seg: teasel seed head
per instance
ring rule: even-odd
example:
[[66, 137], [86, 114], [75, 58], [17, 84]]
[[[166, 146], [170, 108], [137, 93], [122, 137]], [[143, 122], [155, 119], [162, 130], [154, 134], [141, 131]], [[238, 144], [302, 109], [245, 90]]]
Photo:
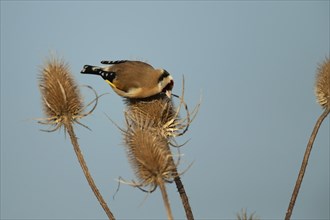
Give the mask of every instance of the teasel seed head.
[[315, 92], [317, 100], [318, 103], [324, 108], [330, 109], [330, 59], [328, 58], [326, 58], [324, 62], [320, 65], [319, 66], [317, 71], [315, 87]]
[[174, 106], [172, 100], [165, 95], [160, 95], [157, 97], [140, 100], [134, 99], [126, 99], [127, 108], [126, 112], [130, 115], [131, 119], [137, 123], [142, 123], [140, 122], [146, 119], [151, 122], [150, 127], [159, 128], [167, 122], [171, 120], [175, 117], [175, 111]]
[[[184, 93], [183, 91], [181, 97], [173, 94], [174, 97], [179, 98], [180, 102], [179, 106], [176, 109], [171, 98], [170, 100], [166, 95], [160, 94], [156, 96], [145, 99], [126, 99], [127, 110], [126, 112], [130, 118], [131, 121], [138, 124], [147, 119], [153, 122], [152, 127], [159, 131], [160, 134], [169, 139], [173, 140], [175, 137], [183, 135], [188, 129], [190, 125], [196, 116], [200, 107], [200, 103], [189, 113], [188, 107], [184, 100]], [[182, 108], [183, 105], [186, 112], [186, 116], [180, 119], [179, 114]], [[184, 92], [184, 85], [183, 90]]]
[[237, 213], [236, 218], [237, 216], [237, 220], [260, 220], [260, 218], [255, 215], [255, 212], [254, 212], [248, 216], [246, 209], [242, 209], [240, 213]]
[[79, 89], [70, 71], [69, 66], [64, 60], [60, 60], [53, 57], [49, 58], [41, 68], [40, 73], [39, 86], [42, 97], [42, 101], [43, 109], [46, 117], [38, 121], [43, 124], [48, 124], [56, 127], [52, 130], [42, 130], [45, 131], [54, 131], [58, 129], [67, 123], [71, 123], [76, 122], [81, 125], [88, 128], [88, 127], [78, 122], [78, 118], [79, 119], [91, 113], [95, 108], [97, 104], [97, 95], [95, 91], [90, 86], [86, 86], [90, 89], [92, 89], [96, 97], [93, 102], [95, 101], [95, 105], [90, 112], [84, 114], [83, 112], [85, 108], [91, 104], [91, 103], [84, 107], [80, 93]]
[[129, 127], [125, 135], [125, 143], [127, 148], [127, 152], [128, 158], [135, 173], [140, 183], [134, 185], [139, 188], [143, 187], [149, 187], [153, 190], [149, 190], [148, 192], [154, 191], [159, 184], [159, 181], [170, 182], [174, 179], [177, 174], [173, 171], [176, 169], [175, 163], [174, 165], [172, 154], [169, 148], [167, 139], [161, 135], [157, 133], [157, 131], [150, 126], [150, 122], [146, 121], [143, 125]]

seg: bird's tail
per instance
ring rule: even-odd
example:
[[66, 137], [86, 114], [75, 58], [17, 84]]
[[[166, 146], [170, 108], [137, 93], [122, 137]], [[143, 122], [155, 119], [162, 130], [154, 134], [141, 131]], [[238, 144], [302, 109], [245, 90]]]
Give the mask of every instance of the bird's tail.
[[101, 75], [102, 70], [103, 71], [100, 67], [88, 65], [84, 65], [83, 69], [81, 71], [82, 74], [88, 74]]
[[81, 71], [82, 74], [90, 74], [97, 75], [101, 76], [104, 80], [107, 80], [110, 84], [111, 82], [111, 86], [113, 86], [112, 81], [113, 83], [114, 78], [116, 77], [116, 73], [114, 72], [104, 70], [104, 68], [96, 66], [86, 65], [84, 65], [83, 69]]

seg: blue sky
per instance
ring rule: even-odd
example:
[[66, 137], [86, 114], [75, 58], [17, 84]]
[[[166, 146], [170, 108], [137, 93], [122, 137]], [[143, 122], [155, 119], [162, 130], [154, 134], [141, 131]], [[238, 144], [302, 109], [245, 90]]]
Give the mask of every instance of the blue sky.
[[[178, 1], [68, 1], [1, 1], [1, 219], [101, 219], [106, 217], [88, 185], [76, 158], [68, 137], [61, 132], [45, 133], [40, 131], [43, 127], [31, 119], [43, 116], [38, 85], [39, 69], [50, 53], [56, 53], [70, 64], [72, 73], [79, 84], [93, 86], [99, 94], [106, 92], [111, 93], [103, 97], [94, 113], [81, 121], [91, 128], [92, 132], [78, 126], [76, 130], [83, 153], [96, 183], [108, 204], [118, 219], [145, 219], [166, 218], [160, 192], [156, 191], [144, 200], [146, 195], [137, 189], [123, 184], [113, 200], [117, 185], [116, 179], [120, 176], [129, 179], [135, 178], [126, 157], [120, 132], [106, 117], [105, 113], [120, 125], [124, 125], [123, 113], [124, 105], [122, 101], [101, 78], [81, 75], [80, 71], [85, 64], [98, 65], [101, 60], [129, 59], [146, 61], [155, 67], [163, 68], [172, 74], [175, 80], [174, 93], [180, 94], [182, 74], [186, 82], [186, 101], [191, 109], [197, 104], [201, 93], [203, 98], [201, 109], [190, 129], [180, 141], [191, 139], [180, 151], [184, 154], [179, 170], [183, 170], [194, 160], [193, 166], [182, 177], [196, 219], [233, 219], [238, 211], [244, 208], [264, 219], [283, 219], [288, 205], [307, 142], [316, 121], [322, 110], [316, 102], [313, 89], [316, 68], [329, 54], [329, 1]], [[292, 217], [296, 219], [329, 219], [329, 116], [324, 122], [316, 139], [302, 187]], [[185, 216], [175, 185], [171, 184], [168, 188], [174, 218], [179, 219]], [[92, 98], [89, 91], [82, 88], [86, 103]]]

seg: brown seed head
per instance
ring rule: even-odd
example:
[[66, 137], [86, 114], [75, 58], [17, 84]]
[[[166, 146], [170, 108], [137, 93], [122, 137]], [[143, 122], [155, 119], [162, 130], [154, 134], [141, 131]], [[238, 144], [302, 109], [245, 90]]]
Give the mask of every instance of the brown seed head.
[[[138, 123], [146, 119], [150, 120], [153, 124], [152, 125], [155, 129], [159, 130], [162, 135], [168, 138], [172, 138], [183, 135], [188, 129], [190, 124], [194, 119], [197, 114], [199, 107], [199, 103], [192, 112], [189, 112], [188, 107], [185, 102], [183, 97], [178, 97], [180, 101], [179, 107], [175, 108], [173, 102], [165, 95], [157, 95], [159, 96], [150, 97], [146, 99], [126, 99], [127, 108], [127, 112], [131, 118], [133, 122]], [[186, 112], [186, 117], [180, 119], [179, 114], [183, 105]], [[192, 117], [191, 119], [190, 114]]]
[[[125, 99], [126, 107], [125, 115], [127, 130], [119, 129], [123, 132], [125, 145], [127, 149], [129, 160], [139, 180], [139, 185], [134, 182], [129, 184], [138, 187], [152, 186], [154, 190], [158, 186], [160, 182], [170, 182], [176, 177], [182, 175], [177, 173], [177, 167], [181, 158], [175, 163], [169, 145], [178, 147], [183, 146], [177, 144], [173, 138], [184, 134], [187, 130], [191, 122], [190, 113], [183, 97], [180, 97], [180, 104], [178, 108], [174, 108], [172, 100], [162, 93], [151, 97], [139, 99]], [[183, 105], [187, 113], [186, 117], [182, 119], [178, 116]], [[197, 112], [198, 108], [192, 111], [193, 119]]]
[[318, 67], [316, 78], [315, 88], [315, 92], [317, 99], [318, 103], [324, 108], [330, 109], [330, 59], [328, 58], [326, 58], [324, 62]]
[[159, 95], [158, 97], [141, 100], [135, 99], [127, 99], [126, 101], [127, 107], [127, 111], [131, 117], [134, 117], [133, 121], [138, 123], [147, 119], [152, 124], [150, 125], [156, 128], [160, 128], [169, 121], [175, 117], [175, 112], [173, 102], [167, 96], [163, 95]]
[[237, 216], [237, 220], [260, 220], [260, 218], [255, 215], [255, 212], [254, 212], [248, 216], [246, 209], [242, 209], [240, 213], [237, 213], [236, 218]]
[[161, 135], [157, 134], [157, 131], [151, 127], [149, 122], [147, 122], [143, 125], [129, 128], [125, 136], [125, 142], [127, 147], [128, 157], [134, 171], [141, 184], [137, 185], [142, 187], [149, 186], [154, 187], [158, 186], [159, 179], [166, 181], [172, 181], [175, 176], [173, 172], [176, 167], [174, 166], [172, 155], [169, 148], [167, 139]]
[[56, 58], [51, 58], [42, 66], [39, 84], [39, 86], [41, 93], [44, 112], [48, 118], [46, 120], [46, 124], [53, 124], [57, 126], [57, 128], [61, 126], [66, 120], [71, 121], [75, 120], [82, 111], [83, 103], [77, 86], [70, 72], [68, 64], [61, 60], [57, 60]]

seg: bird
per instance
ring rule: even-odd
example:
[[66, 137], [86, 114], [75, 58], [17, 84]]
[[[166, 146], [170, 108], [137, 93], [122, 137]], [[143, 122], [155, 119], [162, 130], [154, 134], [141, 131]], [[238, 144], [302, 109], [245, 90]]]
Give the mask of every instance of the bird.
[[112, 88], [118, 95], [123, 97], [132, 99], [137, 98], [145, 98], [153, 96], [160, 93], [165, 93], [170, 99], [174, 83], [173, 77], [167, 71], [163, 69], [156, 69], [149, 64], [141, 61], [122, 60], [110, 61], [105, 60], [100, 62], [107, 65], [99, 67], [100, 66], [85, 65], [81, 71], [82, 74], [92, 74], [101, 76]]

